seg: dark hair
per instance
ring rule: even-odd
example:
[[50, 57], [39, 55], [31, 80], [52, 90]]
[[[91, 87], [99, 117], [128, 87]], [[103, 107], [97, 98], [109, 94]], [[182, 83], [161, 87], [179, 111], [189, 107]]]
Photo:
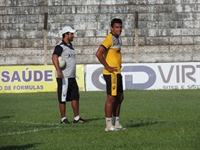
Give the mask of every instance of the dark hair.
[[111, 22], [111, 27], [113, 27], [115, 23], [119, 23], [122, 24], [122, 20], [117, 18], [114, 18]]
[[65, 38], [65, 34], [62, 34], [62, 38], [64, 39]]
[[68, 34], [70, 32], [67, 32], [63, 34], [62, 35], [63, 40], [65, 38], [65, 34]]

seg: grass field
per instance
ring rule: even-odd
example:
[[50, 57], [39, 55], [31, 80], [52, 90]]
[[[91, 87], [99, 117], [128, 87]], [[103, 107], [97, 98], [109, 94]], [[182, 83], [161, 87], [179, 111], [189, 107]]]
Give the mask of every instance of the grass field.
[[[80, 124], [60, 125], [60, 116], [58, 106], [56, 93], [6, 94], [0, 94], [0, 150], [7, 150], [61, 150], [66, 149], [73, 150], [131, 150], [200, 150], [200, 89], [196, 90], [155, 90], [145, 91], [139, 90], [125, 91], [125, 99], [122, 105], [120, 120], [121, 124], [125, 126], [126, 130], [114, 132], [104, 132], [105, 127], [104, 106], [106, 96], [104, 91], [98, 92], [80, 92], [81, 97], [80, 104], [80, 114], [82, 118], [86, 119], [89, 123]], [[67, 103], [67, 117], [72, 123], [73, 119], [73, 115], [70, 103]]]

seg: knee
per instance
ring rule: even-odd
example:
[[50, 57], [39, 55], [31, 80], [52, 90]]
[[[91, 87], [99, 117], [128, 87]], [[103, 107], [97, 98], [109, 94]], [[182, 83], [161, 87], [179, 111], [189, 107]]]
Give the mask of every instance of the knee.
[[113, 103], [115, 99], [116, 98], [112, 96], [108, 96], [107, 99], [107, 103]]
[[120, 101], [121, 104], [124, 99], [124, 95], [121, 95], [119, 99]]

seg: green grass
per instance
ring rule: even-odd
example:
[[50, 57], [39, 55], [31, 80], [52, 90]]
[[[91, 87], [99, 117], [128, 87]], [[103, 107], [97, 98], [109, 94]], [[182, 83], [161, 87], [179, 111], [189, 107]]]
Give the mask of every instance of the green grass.
[[[200, 146], [200, 89], [196, 90], [153, 90], [145, 91], [139, 90], [125, 91], [125, 99], [122, 104], [120, 120], [121, 124], [125, 126], [126, 130], [114, 132], [104, 132], [105, 125], [104, 106], [106, 96], [104, 91], [98, 92], [80, 92], [81, 97], [80, 104], [80, 114], [82, 118], [86, 119], [89, 123], [81, 124], [59, 125], [60, 117], [56, 93], [43, 93], [9, 94], [0, 94], [0, 150], [14, 150], [18, 149], [22, 150], [26, 149], [43, 150], [49, 149], [54, 150], [72, 149], [73, 150], [116, 150], [173, 150], [199, 150]], [[67, 117], [72, 123], [73, 119], [73, 114], [70, 103], [67, 103]]]

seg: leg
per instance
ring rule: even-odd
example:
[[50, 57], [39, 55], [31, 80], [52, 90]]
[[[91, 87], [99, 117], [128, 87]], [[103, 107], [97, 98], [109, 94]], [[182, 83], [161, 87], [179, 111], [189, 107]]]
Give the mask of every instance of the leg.
[[74, 119], [73, 123], [83, 123], [86, 121], [80, 117], [79, 114], [79, 101], [77, 100], [72, 100], [71, 105], [73, 109], [74, 115]]
[[119, 117], [120, 113], [121, 104], [124, 98], [123, 89], [122, 77], [121, 74], [118, 74], [117, 77], [117, 92], [116, 101], [114, 102], [113, 115], [115, 117]]
[[60, 112], [61, 116], [61, 118], [64, 118], [66, 113], [66, 103], [59, 103]]
[[113, 105], [113, 112], [114, 122], [115, 128], [120, 129], [126, 129], [122, 126], [121, 125], [119, 120], [121, 105], [124, 98], [123, 89], [122, 78], [123, 77], [119, 74], [117, 78], [117, 84], [118, 90], [117, 94], [116, 99]]
[[68, 99], [71, 100], [71, 105], [73, 109], [74, 115], [74, 119], [73, 123], [83, 123], [86, 121], [82, 119], [79, 115], [79, 100], [80, 96], [79, 93], [79, 89], [75, 78], [71, 78], [70, 80], [69, 78], [69, 82], [70, 86], [68, 92], [68, 97], [69, 95]]
[[73, 107], [74, 117], [79, 116], [79, 101], [75, 100], [72, 100], [71, 103], [72, 109]]
[[57, 78], [58, 91], [57, 92], [59, 104], [60, 113], [61, 117], [61, 124], [68, 124], [69, 122], [66, 118], [66, 99], [65, 101], [66, 97], [65, 96], [64, 97], [62, 93], [64, 92], [65, 94], [67, 90], [67, 87], [65, 83], [63, 86], [63, 81], [65, 81], [65, 79]]
[[[115, 79], [116, 79], [115, 75], [103, 75], [104, 79], [105, 79], [106, 85], [107, 99], [105, 105], [105, 114], [106, 118], [112, 118], [113, 104], [115, 100], [116, 96], [115, 97], [116, 92], [116, 88], [113, 88], [114, 85], [115, 87], [117, 86], [112, 84], [112, 83], [116, 83]], [[115, 89], [114, 92], [115, 94], [112, 93], [112, 90]]]
[[61, 117], [62, 118], [64, 118], [65, 117], [66, 109], [65, 101], [63, 101], [63, 96], [62, 98], [63, 93], [62, 95], [63, 90], [62, 79], [60, 78], [55, 79], [57, 80], [57, 87], [58, 85], [57, 94], [58, 98], [59, 106]]
[[69, 124], [70, 123], [66, 117], [65, 115], [66, 113], [66, 103], [64, 102], [60, 102], [59, 105], [61, 117], [61, 122], [59, 123], [64, 124]]
[[113, 108], [113, 104], [116, 99], [117, 92], [116, 91], [116, 75], [103, 75], [106, 82], [106, 83], [107, 99], [105, 105], [105, 110], [106, 122], [106, 126], [105, 131], [115, 131], [115, 129], [112, 124], [112, 120]]
[[121, 130], [125, 129], [120, 123], [119, 119], [120, 113], [121, 104], [123, 100], [123, 93], [118, 93], [116, 100], [114, 103], [113, 109], [113, 113], [114, 125], [116, 129]]
[[110, 131], [108, 130], [114, 131], [115, 129], [112, 124], [112, 116], [113, 104], [116, 98], [114, 97], [116, 96], [107, 95], [107, 99], [105, 105], [105, 110], [106, 122], [106, 126], [105, 131]]
[[112, 116], [113, 106], [114, 100], [115, 102], [115, 97], [110, 95], [107, 95], [107, 99], [105, 105], [105, 114], [106, 118], [111, 118]]
[[118, 93], [116, 98], [113, 104], [113, 109], [112, 113], [113, 111], [113, 116], [118, 117], [119, 117], [120, 113], [121, 104], [123, 100], [124, 96], [123, 93]]

